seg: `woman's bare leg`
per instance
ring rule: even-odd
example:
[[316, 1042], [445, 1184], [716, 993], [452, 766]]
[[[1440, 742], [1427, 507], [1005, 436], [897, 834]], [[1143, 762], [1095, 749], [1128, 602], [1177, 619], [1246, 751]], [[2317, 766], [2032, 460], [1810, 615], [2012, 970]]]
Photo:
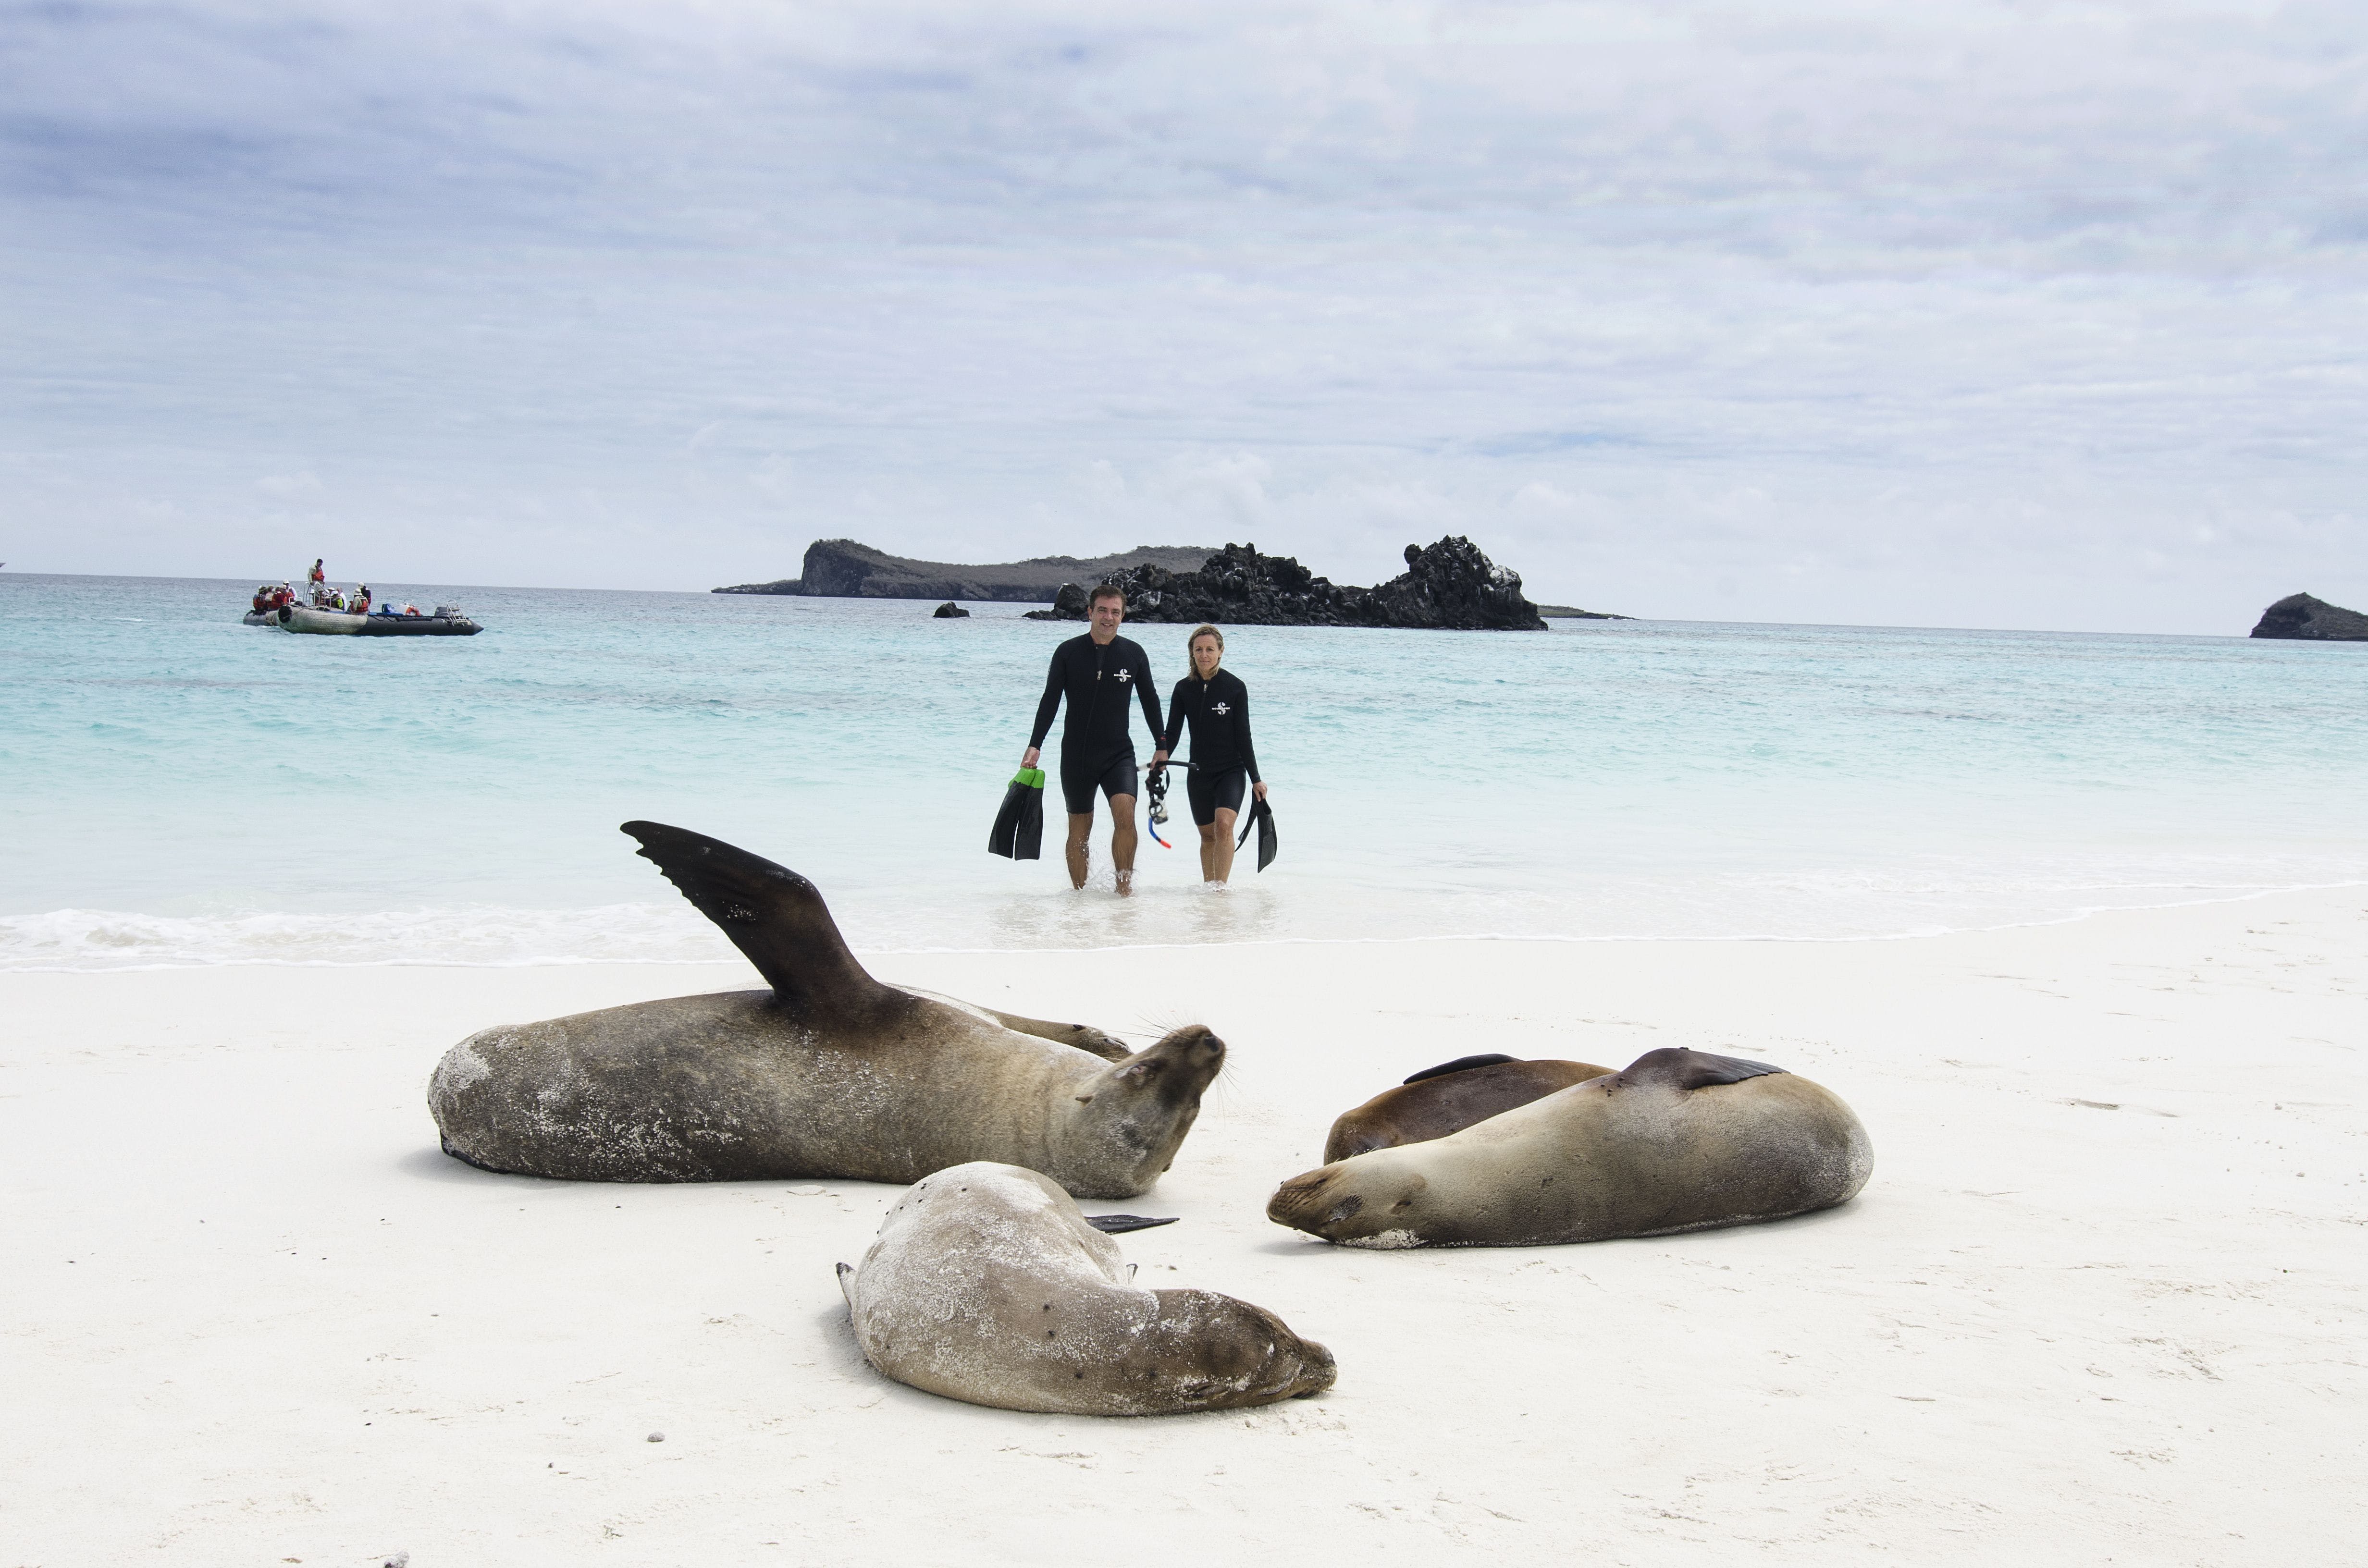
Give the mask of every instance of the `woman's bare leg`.
[[1212, 828], [1214, 842], [1210, 845], [1204, 875], [1207, 881], [1222, 883], [1228, 881], [1235, 853], [1235, 830], [1236, 812], [1219, 807], [1214, 813], [1215, 820]]

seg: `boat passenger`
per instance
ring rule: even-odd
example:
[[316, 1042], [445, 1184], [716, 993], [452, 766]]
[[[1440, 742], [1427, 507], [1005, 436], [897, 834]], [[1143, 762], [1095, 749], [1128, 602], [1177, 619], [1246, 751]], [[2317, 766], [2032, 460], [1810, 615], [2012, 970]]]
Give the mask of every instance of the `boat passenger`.
[[372, 600], [371, 591], [367, 584], [358, 585], [351, 608], [354, 613], [367, 614], [370, 610]]

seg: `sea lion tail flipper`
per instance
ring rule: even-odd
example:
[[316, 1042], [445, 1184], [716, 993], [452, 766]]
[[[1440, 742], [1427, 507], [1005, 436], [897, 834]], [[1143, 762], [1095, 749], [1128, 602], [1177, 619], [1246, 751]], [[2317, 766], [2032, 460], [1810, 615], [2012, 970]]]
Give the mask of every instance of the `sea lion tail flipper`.
[[620, 827], [643, 846], [637, 853], [652, 861], [701, 913], [715, 923], [753, 964], [786, 1006], [805, 1017], [860, 1014], [899, 994], [869, 976], [848, 948], [818, 891], [803, 876], [734, 846], [683, 828], [635, 820]]
[[1616, 1076], [1621, 1085], [1666, 1086], [1687, 1091], [1737, 1083], [1755, 1077], [1785, 1074], [1788, 1070], [1767, 1063], [1691, 1051], [1686, 1048], [1663, 1048], [1644, 1053]]

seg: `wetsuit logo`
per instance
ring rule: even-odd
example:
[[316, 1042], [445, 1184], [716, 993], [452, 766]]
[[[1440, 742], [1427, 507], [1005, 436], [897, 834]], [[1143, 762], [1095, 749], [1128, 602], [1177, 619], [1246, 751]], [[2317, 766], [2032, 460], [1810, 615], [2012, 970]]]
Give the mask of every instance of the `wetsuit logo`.
[[1131, 680], [1131, 672], [1128, 668], [1122, 667], [1115, 672], [1114, 678], [1120, 682], [1124, 683]]
[[1212, 707], [1212, 711], [1218, 716], [1224, 716], [1231, 711], [1230, 705], [1222, 701]]

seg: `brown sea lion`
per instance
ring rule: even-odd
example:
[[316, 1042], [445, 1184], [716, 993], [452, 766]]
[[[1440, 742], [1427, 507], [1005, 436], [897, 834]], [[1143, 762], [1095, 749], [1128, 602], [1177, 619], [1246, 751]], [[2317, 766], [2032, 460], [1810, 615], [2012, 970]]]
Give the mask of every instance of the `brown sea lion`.
[[1551, 1059], [1523, 1061], [1494, 1053], [1459, 1059], [1418, 1073], [1335, 1119], [1323, 1155], [1327, 1164], [1375, 1150], [1440, 1138], [1563, 1088], [1614, 1071], [1595, 1064]]
[[1062, 1188], [1031, 1171], [983, 1161], [942, 1170], [915, 1186], [888, 1213], [860, 1267], [838, 1266], [856, 1335], [867, 1358], [885, 1375], [916, 1388], [974, 1403], [1022, 1411], [1099, 1415], [1165, 1415], [1255, 1405], [1316, 1393], [1334, 1383], [1335, 1361], [1326, 1347], [1299, 1337], [1271, 1312], [1214, 1291], [1137, 1289], [1116, 1244], [1089, 1222]]
[[905, 1183], [964, 1161], [990, 1159], [1038, 1170], [1080, 1197], [1121, 1198], [1143, 1193], [1171, 1162], [1226, 1053], [1224, 1042], [1202, 1026], [1182, 1028], [1133, 1054], [1096, 1029], [1001, 1014], [886, 985], [870, 977], [848, 949], [818, 892], [803, 877], [725, 843], [680, 829], [638, 821], [624, 825], [650, 859], [753, 961], [772, 990], [673, 998], [481, 1032], [450, 1050], [434, 1072], [427, 1097], [448, 1153], [494, 1171], [575, 1179], [665, 1182], [824, 1176]]
[[1859, 1119], [1840, 1099], [1809, 1080], [1769, 1065], [1676, 1048], [1646, 1052], [1625, 1070], [1575, 1085], [1439, 1139], [1362, 1153], [1285, 1181], [1269, 1202], [1269, 1218], [1334, 1242], [1377, 1247], [1542, 1244], [1669, 1233], [1774, 1219], [1842, 1203], [1862, 1188], [1872, 1171], [1872, 1147]]

